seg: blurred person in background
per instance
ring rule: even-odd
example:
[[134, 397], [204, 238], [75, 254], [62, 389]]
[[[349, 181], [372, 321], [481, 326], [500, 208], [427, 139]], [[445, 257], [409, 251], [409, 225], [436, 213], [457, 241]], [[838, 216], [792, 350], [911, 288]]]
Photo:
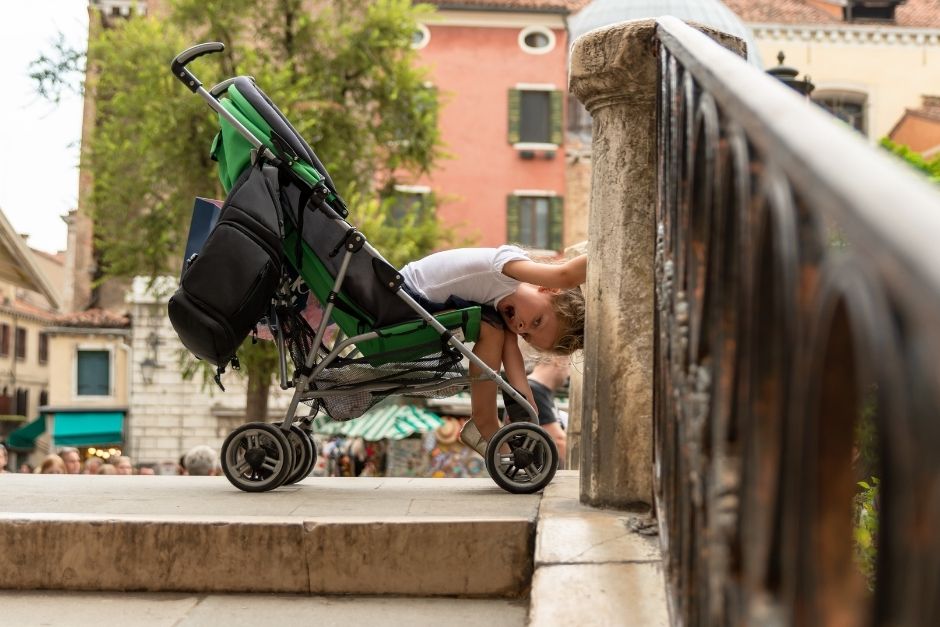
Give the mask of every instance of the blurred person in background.
[[58, 450], [58, 454], [65, 464], [67, 472], [67, 474], [82, 474], [82, 466], [80, 454], [77, 448], [71, 447], [63, 447]]
[[103, 465], [103, 461], [100, 457], [92, 456], [85, 463], [84, 474], [91, 474], [89, 475], [98, 474], [99, 468]]
[[113, 464], [118, 475], [133, 475], [133, 466], [131, 460], [128, 456], [118, 456]]
[[95, 474], [100, 475], [114, 475], [119, 474], [114, 465], [109, 463], [102, 463], [96, 470]]
[[183, 457], [183, 466], [187, 474], [193, 476], [214, 476], [218, 474], [218, 469], [219, 463], [218, 456], [214, 449], [207, 445], [198, 445], [189, 450]]
[[38, 469], [34, 472], [37, 474], [67, 474], [66, 466], [62, 458], [55, 454], [50, 454], [45, 457]]
[[20, 473], [27, 474], [31, 474], [34, 472], [34, 468], [28, 463], [25, 462], [19, 465], [18, 472]]
[[8, 460], [8, 455], [7, 450], [4, 445], [0, 444], [0, 473], [4, 473], [8, 472], [7, 468]]

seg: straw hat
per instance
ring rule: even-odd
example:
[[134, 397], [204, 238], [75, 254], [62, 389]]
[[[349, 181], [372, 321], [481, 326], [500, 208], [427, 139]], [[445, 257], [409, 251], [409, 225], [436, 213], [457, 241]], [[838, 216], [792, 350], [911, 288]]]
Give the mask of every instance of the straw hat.
[[435, 434], [438, 443], [445, 444], [450, 444], [456, 442], [459, 434], [459, 428], [458, 421], [453, 418], [444, 418], [444, 424], [436, 429]]

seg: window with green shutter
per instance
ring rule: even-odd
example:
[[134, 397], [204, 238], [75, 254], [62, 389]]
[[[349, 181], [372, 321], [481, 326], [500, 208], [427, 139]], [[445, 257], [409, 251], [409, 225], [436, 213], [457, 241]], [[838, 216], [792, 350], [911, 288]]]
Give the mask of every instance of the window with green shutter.
[[110, 353], [106, 350], [79, 350], [77, 354], [77, 396], [108, 396], [110, 392]]
[[508, 198], [507, 211], [507, 241], [534, 249], [559, 251], [562, 245], [563, 223], [563, 200], [560, 196], [513, 195]]
[[548, 144], [561, 145], [563, 141], [563, 99], [561, 91], [544, 89], [510, 89], [508, 98], [509, 106], [509, 116], [508, 123], [509, 135], [508, 139], [510, 144]]

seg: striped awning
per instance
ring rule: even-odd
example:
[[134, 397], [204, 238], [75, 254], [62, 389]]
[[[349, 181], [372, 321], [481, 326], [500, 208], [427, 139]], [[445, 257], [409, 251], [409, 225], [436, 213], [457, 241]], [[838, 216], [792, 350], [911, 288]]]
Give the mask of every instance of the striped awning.
[[325, 435], [344, 435], [348, 437], [360, 437], [368, 441], [376, 441], [386, 439], [399, 440], [417, 433], [425, 433], [436, 429], [445, 423], [443, 419], [433, 412], [410, 405], [383, 405], [366, 412], [363, 416], [349, 421], [337, 422], [322, 414], [314, 420], [312, 427], [315, 433]]

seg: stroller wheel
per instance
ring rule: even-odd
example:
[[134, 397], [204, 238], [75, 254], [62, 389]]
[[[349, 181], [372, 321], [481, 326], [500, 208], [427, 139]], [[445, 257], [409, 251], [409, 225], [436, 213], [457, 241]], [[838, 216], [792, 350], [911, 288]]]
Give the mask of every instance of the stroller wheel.
[[313, 441], [303, 429], [297, 425], [293, 423], [287, 436], [293, 451], [293, 461], [292, 471], [282, 485], [291, 485], [307, 477], [312, 469], [316, 459], [316, 450]]
[[501, 428], [488, 444], [485, 457], [487, 469], [495, 482], [506, 491], [517, 494], [528, 494], [536, 492], [545, 487], [553, 478], [558, 464], [558, 454], [556, 445], [552, 439], [540, 426], [526, 422], [508, 424]]
[[293, 466], [293, 452], [286, 435], [277, 425], [259, 422], [252, 422], [240, 426], [231, 432], [222, 444], [221, 451], [221, 464], [224, 474], [235, 487], [248, 492], [259, 492], [271, 490], [282, 484], [289, 475]]

